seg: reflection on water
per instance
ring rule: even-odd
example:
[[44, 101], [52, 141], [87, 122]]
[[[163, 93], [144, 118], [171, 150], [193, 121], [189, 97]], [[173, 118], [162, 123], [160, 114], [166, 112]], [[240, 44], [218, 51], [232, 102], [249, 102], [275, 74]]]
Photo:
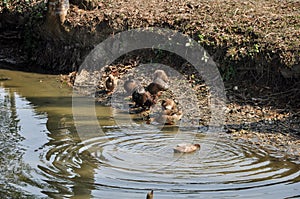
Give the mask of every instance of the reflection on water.
[[[25, 197], [40, 198], [45, 197], [60, 198], [144, 198], [147, 190], [154, 189], [155, 198], [276, 198], [299, 197], [300, 189], [300, 172], [299, 163], [288, 159], [279, 159], [269, 154], [262, 149], [243, 143], [235, 142], [225, 135], [220, 137], [213, 150], [207, 156], [203, 156], [201, 151], [192, 154], [178, 155], [173, 153], [172, 147], [183, 138], [188, 138], [203, 145], [214, 145], [216, 141], [195, 129], [180, 129], [176, 127], [162, 129], [158, 126], [139, 123], [121, 126], [116, 124], [112, 117], [115, 111], [108, 107], [96, 106], [96, 113], [103, 132], [85, 131], [85, 135], [81, 135], [75, 128], [72, 115], [72, 102], [70, 89], [60, 87], [54, 76], [4, 71], [0, 70], [13, 80], [0, 83], [0, 197], [5, 199], [8, 195], [12, 198]], [[83, 120], [78, 124], [87, 129], [92, 129], [88, 120]]]

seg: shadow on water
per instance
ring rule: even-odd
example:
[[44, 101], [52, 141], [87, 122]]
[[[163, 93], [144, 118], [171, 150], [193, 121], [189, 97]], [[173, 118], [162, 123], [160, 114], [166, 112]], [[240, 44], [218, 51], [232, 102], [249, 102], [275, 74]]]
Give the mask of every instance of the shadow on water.
[[[16, 198], [23, 196], [61, 198], [144, 198], [149, 189], [154, 189], [156, 198], [227, 198], [231, 197], [240, 198], [273, 198], [277, 196], [281, 198], [295, 197], [299, 195], [300, 172], [299, 163], [285, 159], [270, 156], [268, 152], [244, 143], [238, 142], [225, 135], [220, 135], [218, 143], [205, 138], [205, 132], [199, 133], [198, 129], [187, 129], [182, 131], [193, 138], [195, 142], [204, 142], [216, 144], [209, 155], [202, 157], [200, 152], [184, 155], [174, 155], [172, 149], [174, 138], [181, 129], [173, 126], [158, 127], [141, 123], [120, 128], [112, 118], [113, 110], [109, 107], [96, 106], [97, 117], [105, 135], [94, 132], [88, 132], [87, 138], [81, 136], [74, 124], [71, 93], [70, 89], [63, 87], [58, 89], [61, 85], [56, 81], [54, 76], [20, 73], [10, 71], [6, 73], [11, 76], [12, 80], [1, 84], [0, 93], [1, 114], [0, 127], [1, 132], [0, 136], [0, 176], [0, 196], [10, 196]], [[81, 124], [88, 126], [88, 120]], [[18, 77], [18, 81], [13, 80]]]

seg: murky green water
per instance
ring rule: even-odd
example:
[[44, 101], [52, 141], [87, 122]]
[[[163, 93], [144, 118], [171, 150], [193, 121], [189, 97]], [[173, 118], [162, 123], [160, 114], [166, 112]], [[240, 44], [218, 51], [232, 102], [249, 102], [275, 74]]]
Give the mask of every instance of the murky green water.
[[[274, 157], [262, 149], [245, 144], [235, 142], [228, 137], [221, 135], [217, 141], [194, 129], [180, 129], [176, 127], [162, 128], [157, 125], [148, 125], [138, 122], [131, 124], [121, 123], [116, 122], [113, 116], [119, 111], [106, 107], [96, 106], [95, 112], [86, 112], [84, 105], [78, 108], [82, 113], [82, 117], [76, 121], [76, 128], [72, 112], [72, 90], [60, 84], [54, 76], [0, 70], [0, 74], [10, 77], [11, 80], [0, 82], [0, 198], [7, 198], [108, 198], [144, 198], [147, 190], [154, 189], [155, 198], [294, 198], [300, 197], [300, 167], [298, 162], [280, 156]], [[203, 157], [202, 151], [182, 156], [173, 154], [172, 147], [176, 141], [181, 140], [180, 135], [208, 146], [214, 146], [213, 150]], [[96, 114], [102, 132], [97, 132], [89, 119], [90, 114]], [[122, 116], [122, 112], [118, 112], [117, 116]], [[82, 127], [85, 131], [78, 132]]]

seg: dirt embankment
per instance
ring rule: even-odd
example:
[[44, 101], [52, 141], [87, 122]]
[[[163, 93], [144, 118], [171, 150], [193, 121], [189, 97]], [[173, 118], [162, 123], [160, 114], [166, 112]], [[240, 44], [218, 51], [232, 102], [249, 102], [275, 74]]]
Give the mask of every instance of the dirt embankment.
[[[199, 42], [213, 56], [215, 61], [219, 63], [221, 72], [226, 80], [234, 78], [251, 74], [253, 79], [257, 80], [263, 77], [269, 81], [277, 81], [278, 76], [293, 77], [299, 77], [300, 71], [299, 55], [300, 51], [300, 1], [271, 1], [267, 0], [261, 1], [236, 1], [232, 0], [214, 1], [209, 0], [203, 1], [190, 0], [186, 1], [160, 1], [156, 0], [148, 1], [126, 1], [122, 0], [112, 1], [73, 0], [69, 10], [62, 28], [64, 34], [54, 38], [45, 31], [42, 25], [45, 18], [45, 6], [44, 1], [37, 0], [27, 4], [16, 3], [9, 6], [10, 10], [2, 9], [0, 14], [2, 34], [1, 32], [2, 59], [5, 55], [18, 62], [25, 60], [42, 67], [46, 70], [54, 72], [64, 72], [76, 69], [95, 44], [99, 43], [113, 34], [121, 31], [135, 28], [152, 26], [168, 28], [180, 31], [190, 36]], [[13, 52], [13, 58], [11, 54], [11, 48], [19, 50]]]

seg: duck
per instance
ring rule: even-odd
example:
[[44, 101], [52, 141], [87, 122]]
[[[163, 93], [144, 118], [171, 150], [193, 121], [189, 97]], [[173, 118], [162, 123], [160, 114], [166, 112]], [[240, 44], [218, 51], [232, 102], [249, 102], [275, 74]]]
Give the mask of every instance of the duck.
[[[75, 71], [71, 72], [67, 75], [62, 75], [61, 73], [60, 78], [60, 82], [62, 83], [66, 83], [68, 86], [73, 87], [74, 85], [77, 73], [78, 72]], [[3, 79], [3, 77], [1, 78], [0, 76], [0, 81], [6, 80], [8, 79]]]
[[155, 104], [156, 102], [156, 98], [152, 96], [149, 92], [145, 90], [143, 86], [139, 86], [135, 88], [132, 94], [132, 100], [134, 101], [136, 106], [144, 108], [148, 108]]
[[170, 99], [167, 98], [167, 99], [162, 100], [161, 106], [162, 104], [162, 110], [174, 110], [178, 109], [176, 107], [176, 102], [175, 104], [174, 100]]
[[179, 144], [175, 147], [173, 149], [175, 153], [188, 153], [195, 152], [195, 151], [200, 149], [201, 148], [200, 144], [194, 144], [186, 143], [182, 143], [180, 144]]
[[[180, 111], [177, 110], [179, 109], [175, 109], [171, 110], [161, 110], [160, 113], [162, 115], [174, 116], [173, 117], [176, 115], [177, 116], [181, 116], [182, 114], [182, 112]], [[182, 118], [178, 118], [178, 120], [177, 121], [181, 119]]]
[[173, 118], [175, 117], [174, 121], [175, 120], [177, 120], [177, 121], [181, 119], [182, 113], [182, 112], [177, 109], [177, 106], [174, 100], [168, 98], [163, 100], [162, 100], [161, 104], [162, 108], [161, 112], [162, 114], [172, 116]]
[[161, 124], [171, 125], [175, 125], [181, 119], [183, 115], [182, 111], [177, 109], [176, 104], [172, 99], [167, 98], [162, 100], [161, 103], [162, 108], [161, 109], [156, 117], [152, 118], [147, 122], [150, 123], [154, 121], [155, 121]]
[[168, 83], [169, 80], [167, 74], [166, 75], [165, 71], [161, 70], [155, 70], [153, 77], [153, 80], [158, 79], [158, 78], [164, 81], [164, 82]]
[[69, 79], [68, 84], [69, 86], [73, 86], [74, 85], [77, 73], [77, 71], [72, 71], [74, 72], [70, 72], [68, 76]]
[[155, 82], [151, 82], [146, 88], [147, 91], [152, 95], [160, 95], [161, 90], [162, 91], [165, 91], [169, 88], [165, 85], [163, 85]]
[[153, 199], [153, 190], [151, 190], [151, 191], [147, 193], [146, 198], [147, 199]]
[[124, 88], [128, 95], [132, 95], [133, 91], [139, 86], [140, 86], [140, 82], [137, 81], [133, 79], [132, 75], [131, 77], [127, 78], [129, 79], [125, 81], [124, 84]]
[[111, 74], [106, 78], [105, 83], [106, 89], [108, 93], [112, 92], [115, 88], [117, 85], [117, 81], [116, 77]]
[[162, 91], [166, 91], [169, 88], [168, 83], [168, 77], [164, 71], [162, 70], [156, 70], [154, 73], [152, 82], [146, 87], [146, 90], [150, 92], [152, 95], [156, 95]]
[[175, 125], [182, 117], [182, 111], [172, 112], [174, 111], [168, 110], [164, 110], [166, 111], [162, 111], [155, 119], [156, 122], [161, 123], [168, 125]]

